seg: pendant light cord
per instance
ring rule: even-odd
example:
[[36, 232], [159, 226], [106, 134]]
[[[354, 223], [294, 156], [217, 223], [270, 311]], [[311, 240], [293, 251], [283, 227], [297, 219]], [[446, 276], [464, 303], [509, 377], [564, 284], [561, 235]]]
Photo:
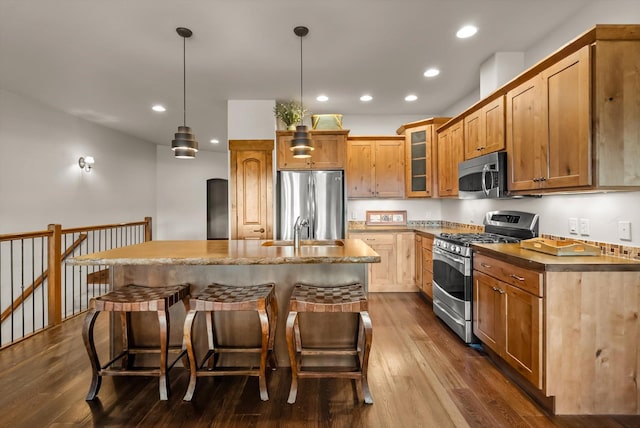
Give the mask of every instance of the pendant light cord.
[[186, 37], [183, 36], [183, 124], [186, 128]]
[[[303, 36], [301, 36], [300, 39], [300, 95], [300, 104], [301, 112], [304, 111], [303, 104], [303, 49], [302, 45], [303, 41]], [[302, 125], [303, 118], [301, 114], [300, 125]]]

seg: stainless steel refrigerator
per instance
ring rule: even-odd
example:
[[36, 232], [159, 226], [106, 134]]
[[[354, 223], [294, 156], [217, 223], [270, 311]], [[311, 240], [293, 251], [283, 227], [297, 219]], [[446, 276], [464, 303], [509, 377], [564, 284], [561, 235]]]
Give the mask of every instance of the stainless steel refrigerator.
[[344, 179], [343, 171], [279, 171], [277, 179], [277, 224], [276, 239], [293, 240], [293, 226], [298, 216], [309, 221], [309, 226], [301, 229], [300, 239], [306, 239], [327, 240], [344, 238], [345, 224]]

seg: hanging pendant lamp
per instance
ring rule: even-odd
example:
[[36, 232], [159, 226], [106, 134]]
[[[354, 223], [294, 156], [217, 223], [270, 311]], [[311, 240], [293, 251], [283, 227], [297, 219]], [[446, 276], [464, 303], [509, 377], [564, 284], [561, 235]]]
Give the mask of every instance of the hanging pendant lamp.
[[172, 141], [172, 149], [174, 152], [175, 157], [182, 159], [191, 159], [195, 158], [195, 154], [198, 150], [198, 143], [195, 138], [195, 135], [191, 132], [191, 128], [186, 125], [186, 38], [190, 38], [193, 33], [189, 28], [179, 27], [175, 30], [183, 39], [183, 125], [178, 127], [178, 131], [174, 134], [174, 138]]
[[[311, 140], [306, 126], [302, 125], [302, 116], [299, 123], [296, 127], [290, 147], [293, 152], [293, 158], [306, 158], [311, 157], [311, 151], [315, 149], [311, 146]], [[308, 34], [309, 30], [306, 26], [296, 26], [293, 31], [300, 39], [300, 106], [303, 111], [303, 62], [302, 39]]]

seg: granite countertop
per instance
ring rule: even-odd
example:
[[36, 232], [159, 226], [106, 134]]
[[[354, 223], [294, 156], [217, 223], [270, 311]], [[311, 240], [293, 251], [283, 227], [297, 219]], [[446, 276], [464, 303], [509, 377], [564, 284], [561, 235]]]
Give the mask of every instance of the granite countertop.
[[68, 259], [65, 263], [76, 265], [255, 265], [343, 263], [379, 263], [381, 260], [379, 255], [360, 239], [343, 239], [344, 246], [302, 246], [297, 250], [290, 246], [263, 246], [262, 243], [274, 241], [246, 240], [222, 240], [164, 241], [153, 241], [80, 256]]
[[640, 261], [616, 257], [602, 255], [594, 256], [556, 256], [520, 247], [518, 243], [508, 244], [503, 243], [499, 244], [473, 244], [474, 254], [484, 254], [522, 267], [539, 271], [554, 271], [558, 272], [583, 271], [640, 271]]
[[438, 226], [424, 226], [402, 225], [390, 225], [378, 226], [360, 225], [356, 227], [351, 227], [347, 230], [349, 234], [368, 233], [381, 233], [386, 232], [390, 233], [405, 232], [415, 232], [424, 235], [430, 235], [432, 238], [439, 234], [444, 232], [451, 233], [458, 233], [471, 232], [470, 228], [463, 228], [449, 227], [437, 225]]

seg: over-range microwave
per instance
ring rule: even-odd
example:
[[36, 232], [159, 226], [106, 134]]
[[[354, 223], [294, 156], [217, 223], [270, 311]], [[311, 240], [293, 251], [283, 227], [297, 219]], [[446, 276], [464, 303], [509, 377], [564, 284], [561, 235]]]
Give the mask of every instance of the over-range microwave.
[[458, 170], [459, 198], [464, 199], [476, 199], [503, 198], [510, 197], [507, 193], [507, 177], [506, 152], [502, 151], [484, 155], [459, 163]]

